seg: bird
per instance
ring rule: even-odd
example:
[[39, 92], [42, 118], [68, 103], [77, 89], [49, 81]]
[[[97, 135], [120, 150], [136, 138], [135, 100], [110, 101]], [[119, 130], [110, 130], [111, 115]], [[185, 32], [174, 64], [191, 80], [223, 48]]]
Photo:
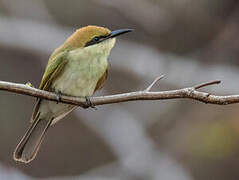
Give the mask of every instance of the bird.
[[51, 101], [39, 98], [36, 101], [31, 118], [29, 127], [17, 146], [13, 154], [14, 161], [19, 161], [24, 163], [28, 163], [35, 159], [44, 138], [49, 128], [68, 114], [74, 110], [78, 106], [61, 103], [60, 100], [60, 96], [63, 95], [85, 97], [88, 104], [92, 106], [89, 97], [93, 95], [94, 92], [102, 88], [104, 83], [107, 78], [108, 66], [108, 57], [115, 44], [116, 38], [118, 36], [132, 31], [132, 29], [121, 29], [112, 31], [105, 27], [90, 25], [78, 29], [60, 46], [54, 51], [49, 58], [47, 65], [40, 84], [39, 89], [56, 93], [58, 98], [59, 102]]

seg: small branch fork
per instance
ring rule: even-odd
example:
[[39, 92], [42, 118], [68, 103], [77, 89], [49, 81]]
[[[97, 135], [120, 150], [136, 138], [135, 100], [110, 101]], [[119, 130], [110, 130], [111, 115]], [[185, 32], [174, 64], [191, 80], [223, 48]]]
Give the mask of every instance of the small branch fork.
[[[191, 87], [175, 90], [164, 91], [160, 91], [152, 92], [151, 90], [154, 85], [165, 76], [158, 76], [144, 91], [139, 91], [112, 95], [96, 97], [90, 97], [91, 104], [94, 106], [124, 102], [130, 101], [147, 100], [158, 100], [177, 99], [181, 98], [187, 99], [191, 99], [206, 103], [212, 104], [223, 105], [239, 103], [239, 95], [235, 95], [221, 96], [199, 91], [201, 88], [212, 85], [218, 84], [222, 81], [214, 81], [208, 82]], [[76, 97], [61, 95], [60, 101], [56, 93], [40, 90], [33, 87], [30, 83], [26, 84], [22, 84], [14, 83], [10, 82], [0, 81], [0, 90], [12, 92], [25, 95], [36, 97], [53, 101], [65, 103], [80, 106], [84, 108], [88, 107], [85, 97]]]

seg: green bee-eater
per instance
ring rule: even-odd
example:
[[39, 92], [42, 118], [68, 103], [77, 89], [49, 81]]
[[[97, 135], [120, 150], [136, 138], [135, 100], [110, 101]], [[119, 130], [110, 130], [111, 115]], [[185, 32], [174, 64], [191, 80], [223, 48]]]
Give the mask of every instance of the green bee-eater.
[[[95, 91], [101, 88], [107, 77], [108, 62], [107, 59], [115, 43], [115, 37], [117, 36], [131, 31], [131, 29], [124, 29], [113, 31], [112, 32], [106, 28], [95, 26], [88, 26], [79, 29], [65, 41], [65, 43], [55, 50], [50, 57], [39, 88], [43, 90], [49, 91], [71, 96], [78, 96], [85, 97], [92, 96]], [[38, 151], [44, 137], [49, 127], [65, 116], [77, 107], [77, 106], [50, 101], [42, 99], [38, 99], [35, 105], [32, 115], [29, 128], [14, 151], [14, 160], [26, 163], [32, 161], [35, 157]]]

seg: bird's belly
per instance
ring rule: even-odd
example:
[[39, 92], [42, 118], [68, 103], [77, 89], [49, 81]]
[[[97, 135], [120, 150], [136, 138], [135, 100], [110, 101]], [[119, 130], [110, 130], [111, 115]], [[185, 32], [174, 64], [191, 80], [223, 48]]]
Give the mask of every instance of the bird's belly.
[[72, 60], [68, 62], [63, 71], [57, 79], [53, 82], [52, 86], [55, 91], [59, 91], [63, 94], [74, 96], [90, 96], [93, 94], [98, 81], [103, 75], [105, 72], [107, 68], [107, 59], [105, 58], [94, 58], [96, 59], [86, 60]]

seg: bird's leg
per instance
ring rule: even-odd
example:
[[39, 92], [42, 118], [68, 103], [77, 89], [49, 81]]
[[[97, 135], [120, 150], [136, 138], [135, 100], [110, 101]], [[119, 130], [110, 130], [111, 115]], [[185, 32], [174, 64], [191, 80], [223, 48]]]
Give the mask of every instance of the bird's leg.
[[96, 110], [98, 109], [92, 104], [92, 103], [89, 96], [85, 96], [85, 100], [86, 100], [87, 107], [90, 107]]
[[62, 93], [61, 92], [60, 90], [57, 90], [56, 93], [57, 104], [60, 102]]

